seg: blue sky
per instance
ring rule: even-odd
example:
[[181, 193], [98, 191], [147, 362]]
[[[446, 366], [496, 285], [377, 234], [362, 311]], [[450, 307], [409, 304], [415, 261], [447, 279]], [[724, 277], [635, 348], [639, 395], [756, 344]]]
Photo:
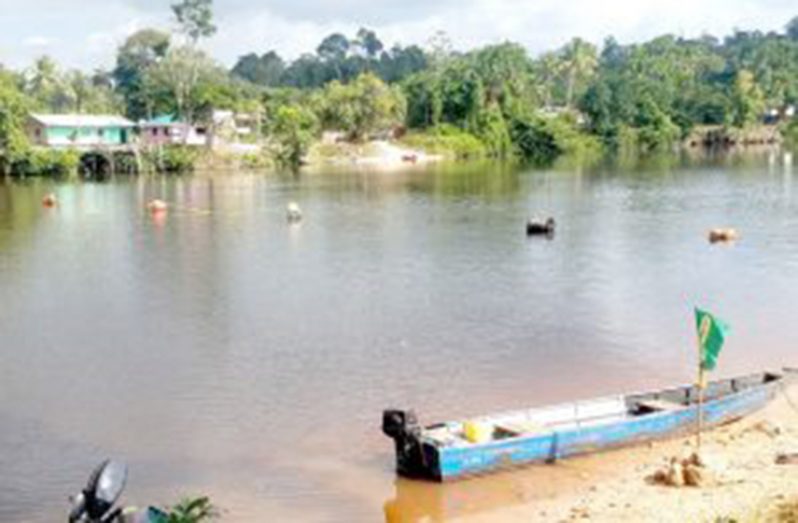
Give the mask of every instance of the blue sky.
[[[453, 0], [214, 0], [219, 33], [204, 45], [215, 58], [230, 66], [238, 56], [253, 51], [261, 53], [274, 48], [290, 59], [313, 49], [322, 37], [336, 30], [353, 35], [360, 26], [374, 27], [386, 43], [426, 43], [437, 30], [447, 32], [455, 47], [461, 49], [508, 40], [520, 42], [534, 53], [555, 48], [577, 34], [599, 44], [610, 33], [624, 43], [642, 40], [664, 33], [695, 37], [703, 33], [723, 35], [735, 29], [781, 30], [787, 21], [798, 14], [798, 3], [791, 0]], [[112, 67], [115, 50], [128, 35], [138, 29], [151, 26], [170, 29], [172, 24], [169, 6], [175, 0], [0, 0], [0, 62], [16, 68], [26, 67], [36, 57], [47, 53], [69, 67]]]

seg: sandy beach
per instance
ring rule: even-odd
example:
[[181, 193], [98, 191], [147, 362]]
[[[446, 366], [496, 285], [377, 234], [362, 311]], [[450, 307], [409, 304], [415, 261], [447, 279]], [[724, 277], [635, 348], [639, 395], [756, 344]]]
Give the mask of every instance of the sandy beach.
[[702, 453], [712, 476], [711, 485], [698, 488], [661, 486], [653, 483], [650, 478], [656, 471], [666, 467], [672, 457], [687, 457], [695, 451], [695, 438], [682, 438], [639, 448], [621, 450], [605, 455], [567, 461], [555, 466], [570, 470], [571, 481], [563, 485], [564, 492], [553, 494], [546, 499], [526, 502], [522, 499], [504, 508], [491, 507], [490, 511], [469, 513], [455, 519], [464, 522], [594, 521], [603, 522], [630, 521], [679, 522], [752, 521], [798, 521], [794, 513], [785, 514], [792, 502], [798, 502], [798, 465], [776, 465], [776, 457], [781, 453], [793, 453], [798, 451], [798, 386], [782, 392], [767, 408], [755, 415], [705, 434]]

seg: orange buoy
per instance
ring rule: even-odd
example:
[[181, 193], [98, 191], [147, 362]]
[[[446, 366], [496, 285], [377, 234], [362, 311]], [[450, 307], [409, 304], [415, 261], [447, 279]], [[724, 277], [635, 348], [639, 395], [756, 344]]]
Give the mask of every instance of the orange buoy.
[[719, 243], [734, 242], [738, 240], [740, 236], [738, 232], [734, 229], [728, 228], [723, 229], [719, 228], [717, 229], [713, 229], [709, 231], [709, 241], [712, 243]]
[[162, 200], [156, 199], [148, 202], [147, 208], [151, 213], [156, 214], [163, 213], [168, 210], [168, 204]]
[[58, 202], [57, 199], [56, 195], [54, 193], [50, 193], [46, 195], [45, 195], [42, 200], [42, 204], [44, 207], [51, 208], [56, 206]]

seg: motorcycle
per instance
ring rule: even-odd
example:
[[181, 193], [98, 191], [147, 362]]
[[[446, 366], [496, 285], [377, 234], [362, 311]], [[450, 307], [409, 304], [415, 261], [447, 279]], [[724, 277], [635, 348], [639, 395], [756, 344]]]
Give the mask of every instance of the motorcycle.
[[69, 516], [69, 523], [167, 523], [168, 515], [159, 509], [152, 507], [142, 510], [134, 508], [125, 508], [116, 506], [127, 482], [128, 470], [124, 463], [110, 460], [106, 460], [97, 467], [92, 473], [85, 488], [77, 495], [71, 498], [72, 506]]

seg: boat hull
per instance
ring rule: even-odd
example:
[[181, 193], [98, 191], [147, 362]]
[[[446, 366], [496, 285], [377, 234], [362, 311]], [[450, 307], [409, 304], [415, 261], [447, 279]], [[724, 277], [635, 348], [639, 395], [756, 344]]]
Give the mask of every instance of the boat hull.
[[[497, 440], [479, 444], [444, 446], [419, 438], [415, 443], [412, 455], [402, 455], [396, 470], [404, 476], [440, 481], [448, 481], [484, 474], [503, 469], [537, 463], [553, 462], [565, 458], [680, 436], [695, 432], [699, 410], [695, 403], [691, 404], [690, 393], [695, 394], [695, 388], [684, 389], [688, 404], [679, 409], [629, 416], [617, 421], [585, 426], [578, 425], [563, 429], [554, 428], [531, 435]], [[761, 384], [739, 391], [712, 396], [712, 387], [720, 384], [711, 385], [703, 407], [704, 427], [711, 428], [735, 421], [764, 407], [774, 396], [784, 380], [782, 376], [765, 374]], [[735, 388], [735, 379], [724, 382]], [[636, 397], [628, 396], [627, 401], [633, 402]], [[401, 449], [397, 444], [397, 458]]]

